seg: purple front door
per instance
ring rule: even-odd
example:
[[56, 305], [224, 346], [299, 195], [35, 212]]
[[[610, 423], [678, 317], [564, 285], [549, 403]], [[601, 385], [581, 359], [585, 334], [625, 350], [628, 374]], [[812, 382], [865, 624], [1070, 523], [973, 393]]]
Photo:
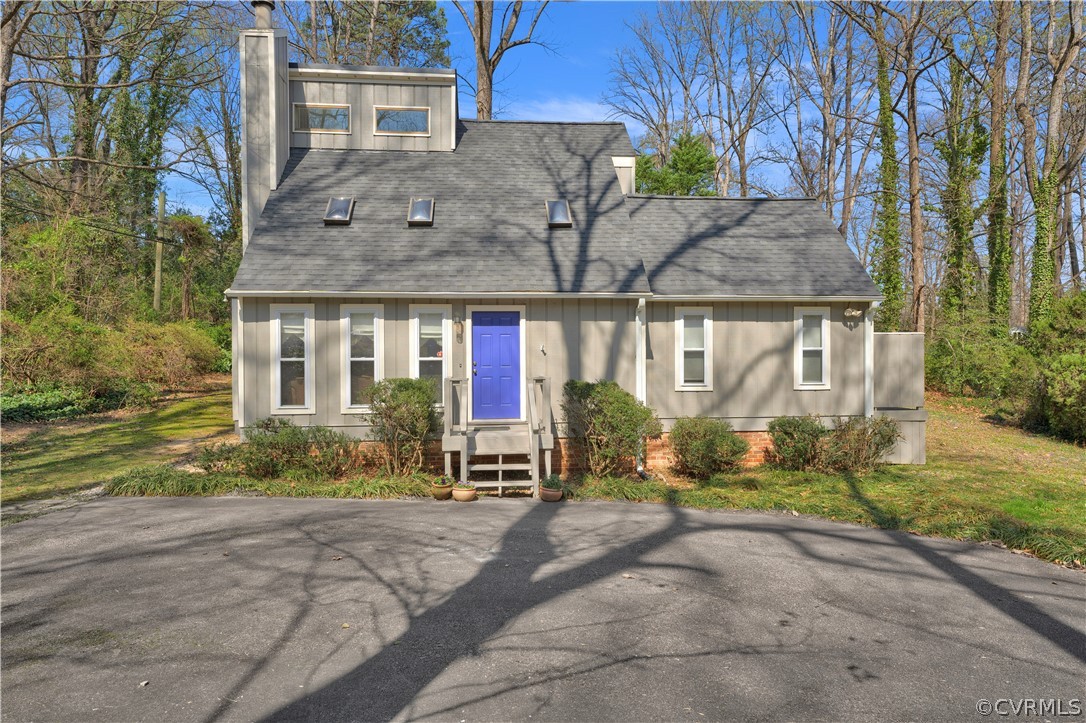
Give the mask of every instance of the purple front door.
[[520, 365], [520, 314], [516, 311], [474, 311], [472, 315], [472, 408], [474, 419], [520, 419], [521, 378]]

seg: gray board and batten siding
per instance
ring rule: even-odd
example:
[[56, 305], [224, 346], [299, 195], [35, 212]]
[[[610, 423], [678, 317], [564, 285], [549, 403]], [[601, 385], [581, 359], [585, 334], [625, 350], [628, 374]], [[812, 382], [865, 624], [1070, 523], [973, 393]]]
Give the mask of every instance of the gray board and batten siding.
[[[455, 127], [449, 120], [455, 100], [454, 95], [455, 86], [398, 82], [390, 83], [290, 79], [291, 108], [294, 104], [339, 105], [346, 104], [350, 106], [350, 133], [298, 132], [292, 128], [291, 146], [297, 148], [343, 150], [451, 151], [453, 146]], [[430, 112], [430, 132], [428, 136], [394, 135], [375, 135], [374, 120], [374, 107], [428, 108]]]
[[[552, 381], [552, 409], [560, 420], [562, 385], [569, 379], [613, 379], [633, 394], [636, 383], [636, 299], [510, 298], [506, 299], [360, 298], [283, 297], [242, 299], [244, 397], [243, 422], [247, 424], [272, 414], [272, 337], [270, 311], [272, 304], [314, 304], [314, 414], [290, 415], [297, 423], [349, 428], [354, 434], [365, 435], [365, 423], [354, 414], [343, 414], [342, 379], [345, 354], [341, 323], [341, 305], [380, 304], [383, 308], [382, 362], [385, 377], [410, 377], [410, 305], [449, 303], [453, 318], [466, 319], [469, 307], [520, 306], [525, 310], [527, 377], [546, 376]], [[794, 303], [762, 302], [713, 302], [712, 391], [676, 391], [674, 303], [650, 302], [647, 306], [647, 400], [668, 428], [676, 417], [701, 414], [727, 419], [739, 431], [761, 431], [772, 417], [784, 415], [861, 416], [864, 412], [864, 323], [845, 323], [843, 303], [830, 304], [830, 390], [794, 390], [793, 381]], [[467, 344], [452, 334], [450, 375], [465, 378]]]

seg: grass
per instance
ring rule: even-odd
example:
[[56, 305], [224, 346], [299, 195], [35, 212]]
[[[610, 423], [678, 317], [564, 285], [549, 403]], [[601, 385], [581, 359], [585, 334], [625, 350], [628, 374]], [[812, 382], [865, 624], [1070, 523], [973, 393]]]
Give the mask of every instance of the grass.
[[183, 471], [167, 465], [156, 465], [135, 468], [108, 481], [104, 487], [108, 494], [118, 496], [210, 496], [230, 494], [254, 494], [270, 496], [377, 499], [430, 496], [430, 476], [419, 475], [398, 479], [360, 477], [352, 480], [319, 482], [315, 481], [259, 480], [223, 474], [202, 474]]
[[965, 540], [996, 541], [1047, 560], [1080, 566], [1086, 562], [1086, 449], [986, 421], [984, 406], [970, 400], [931, 398], [927, 404], [930, 415], [927, 432], [928, 464], [922, 467], [887, 466], [866, 475], [833, 475], [758, 468], [695, 482], [674, 479], [669, 482], [584, 478], [567, 489], [572, 499], [621, 499], [667, 503], [699, 508], [753, 509], [791, 511], [876, 527]]
[[[1086, 563], [1086, 449], [988, 421], [989, 408], [974, 400], [929, 397], [928, 464], [922, 467], [890, 466], [862, 476], [803, 473], [760, 468], [695, 482], [685, 480], [653, 481], [584, 478], [567, 484], [569, 498], [647, 501], [701, 508], [750, 509], [791, 511], [878, 527], [965, 540], [996, 541], [1045, 559], [1074, 565]], [[383, 498], [428, 495], [428, 476], [403, 480], [365, 477], [335, 482], [275, 480], [263, 481], [222, 474], [192, 474], [167, 465], [193, 448], [193, 441], [231, 431], [229, 391], [219, 391], [206, 396], [169, 403], [144, 414], [125, 419], [107, 415], [60, 425], [35, 425], [22, 438], [4, 445], [2, 502], [64, 494], [108, 480], [107, 491], [117, 495], [213, 495], [241, 493], [282, 496]]]
[[118, 474], [138, 466], [172, 461], [193, 449], [194, 440], [229, 433], [233, 428], [230, 391], [220, 389], [206, 395], [164, 403], [147, 412], [133, 415], [122, 412], [97, 415], [65, 423], [22, 425], [5, 425], [3, 452], [3, 482], [0, 488], [0, 502], [5, 504], [39, 498], [57, 496], [97, 485]]

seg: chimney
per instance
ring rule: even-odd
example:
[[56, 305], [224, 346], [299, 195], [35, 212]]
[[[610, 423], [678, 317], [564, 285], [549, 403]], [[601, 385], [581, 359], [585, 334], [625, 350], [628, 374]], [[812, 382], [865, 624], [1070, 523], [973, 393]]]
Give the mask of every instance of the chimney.
[[255, 28], [241, 30], [239, 46], [241, 73], [241, 135], [242, 233], [243, 251], [247, 247], [255, 226], [271, 191], [276, 188], [287, 163], [290, 147], [290, 120], [287, 35], [285, 31], [272, 27], [272, 13], [275, 3], [270, 0], [253, 0]]
[[254, 10], [255, 16], [255, 29], [266, 30], [272, 29], [271, 19], [275, 4], [273, 0], [253, 0], [251, 4]]

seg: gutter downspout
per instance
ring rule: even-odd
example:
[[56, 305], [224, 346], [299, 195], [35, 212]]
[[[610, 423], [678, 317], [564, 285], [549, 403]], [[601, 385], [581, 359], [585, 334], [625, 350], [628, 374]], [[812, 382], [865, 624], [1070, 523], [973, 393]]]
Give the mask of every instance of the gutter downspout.
[[[639, 402], [647, 403], [647, 372], [646, 368], [647, 354], [646, 350], [647, 342], [647, 299], [643, 297], [638, 299], [635, 315], [635, 344], [636, 348], [635, 361], [635, 395]], [[638, 453], [636, 470], [641, 479], [651, 479], [644, 467], [645, 459], [645, 447], [643, 439]]]
[[874, 415], [875, 406], [874, 397], [874, 320], [875, 312], [881, 302], [873, 301], [868, 307], [864, 320], [864, 416], [871, 419]]

